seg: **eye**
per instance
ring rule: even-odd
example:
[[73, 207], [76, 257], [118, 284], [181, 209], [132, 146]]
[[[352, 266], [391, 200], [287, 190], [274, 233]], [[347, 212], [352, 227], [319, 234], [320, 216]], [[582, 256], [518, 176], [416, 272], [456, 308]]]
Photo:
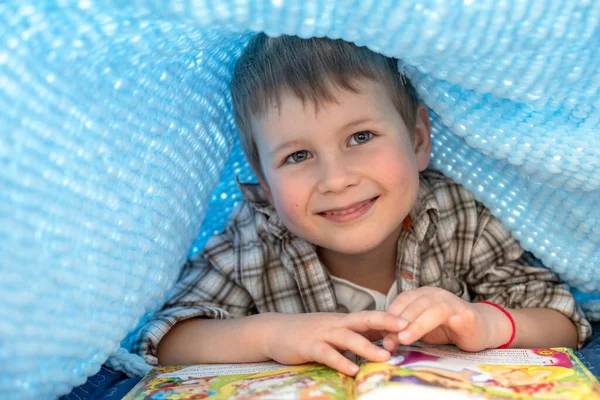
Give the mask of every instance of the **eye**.
[[285, 159], [284, 163], [299, 163], [304, 161], [309, 158], [310, 158], [310, 154], [309, 152], [305, 150], [300, 150], [302, 151], [297, 151], [291, 154]]
[[368, 131], [362, 131], [360, 132], [354, 133], [350, 138], [349, 144], [352, 145], [359, 145], [367, 142], [371, 140], [374, 135], [372, 132]]

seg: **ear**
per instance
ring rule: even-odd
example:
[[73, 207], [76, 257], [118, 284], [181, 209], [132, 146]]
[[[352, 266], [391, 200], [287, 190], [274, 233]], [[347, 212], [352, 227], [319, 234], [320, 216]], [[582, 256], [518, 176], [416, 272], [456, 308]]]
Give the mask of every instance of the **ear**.
[[259, 180], [260, 185], [264, 192], [270, 204], [270, 205], [274, 207], [273, 196], [272, 198], [272, 193], [268, 184], [264, 178], [260, 177]]
[[258, 179], [260, 185], [268, 200], [270, 204], [270, 205], [274, 207], [274, 204], [271, 190], [265, 177], [261, 170], [260, 169], [256, 167], [251, 165], [252, 168], [255, 174]]
[[424, 171], [428, 166], [430, 160], [432, 143], [431, 142], [431, 125], [429, 117], [428, 109], [424, 104], [420, 104], [417, 111], [414, 136], [414, 143], [416, 159], [419, 172]]

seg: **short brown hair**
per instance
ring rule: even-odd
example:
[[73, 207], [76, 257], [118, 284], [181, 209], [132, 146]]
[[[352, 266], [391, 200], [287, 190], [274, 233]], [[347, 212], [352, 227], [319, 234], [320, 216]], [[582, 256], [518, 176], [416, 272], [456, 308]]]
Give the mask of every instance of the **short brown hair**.
[[418, 100], [415, 90], [408, 79], [398, 72], [396, 59], [384, 56], [365, 47], [360, 47], [346, 41], [323, 38], [302, 39], [294, 36], [269, 37], [260, 32], [251, 39], [236, 64], [231, 84], [235, 120], [241, 135], [241, 144], [250, 164], [258, 174], [262, 174], [257, 146], [250, 128], [250, 120], [254, 116], [263, 114], [272, 102], [279, 105], [282, 91], [289, 90], [303, 102], [310, 101], [317, 107], [326, 102], [337, 102], [331, 88], [335, 87], [358, 92], [354, 81], [359, 78], [367, 78], [380, 83], [387, 89], [394, 104], [410, 131], [414, 131]]

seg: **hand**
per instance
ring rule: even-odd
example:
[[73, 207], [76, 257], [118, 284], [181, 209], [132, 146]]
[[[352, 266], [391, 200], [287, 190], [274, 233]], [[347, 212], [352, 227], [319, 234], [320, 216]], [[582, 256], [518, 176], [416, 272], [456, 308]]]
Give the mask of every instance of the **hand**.
[[400, 344], [407, 345], [419, 340], [429, 344], [455, 344], [461, 349], [467, 351], [478, 351], [501, 346], [509, 340], [512, 330], [509, 319], [500, 311], [493, 307], [485, 304], [470, 303], [443, 289], [432, 287], [422, 287], [418, 289], [404, 292], [397, 296], [388, 309], [389, 313], [401, 317], [405, 322], [406, 328], [399, 333], [391, 332], [386, 335], [383, 342], [384, 348], [392, 351]]
[[381, 332], [399, 332], [404, 325], [400, 325], [398, 318], [385, 311], [362, 311], [348, 314], [332, 313], [285, 314], [263, 314], [264, 335], [263, 344], [264, 353], [269, 358], [284, 364], [299, 364], [309, 362], [319, 362], [350, 376], [354, 376], [358, 370], [357, 366], [340, 353], [348, 350], [371, 361], [384, 362], [391, 356], [389, 352], [375, 345], [371, 341], [381, 339], [383, 335]]

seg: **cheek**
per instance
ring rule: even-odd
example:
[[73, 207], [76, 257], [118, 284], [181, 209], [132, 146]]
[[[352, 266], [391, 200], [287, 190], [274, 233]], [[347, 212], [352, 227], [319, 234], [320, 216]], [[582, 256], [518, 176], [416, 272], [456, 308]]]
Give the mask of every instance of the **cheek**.
[[411, 183], [418, 179], [418, 170], [414, 159], [414, 155], [408, 154], [406, 152], [390, 151], [388, 150], [383, 152], [377, 157], [373, 157], [369, 164], [371, 170], [385, 182], [391, 185], [398, 185], [403, 186]]
[[287, 188], [284, 187], [276, 192], [273, 192], [274, 205], [277, 212], [284, 222], [289, 221], [295, 222], [299, 218], [304, 215], [306, 207], [306, 202], [300, 189], [293, 189], [288, 184]]

